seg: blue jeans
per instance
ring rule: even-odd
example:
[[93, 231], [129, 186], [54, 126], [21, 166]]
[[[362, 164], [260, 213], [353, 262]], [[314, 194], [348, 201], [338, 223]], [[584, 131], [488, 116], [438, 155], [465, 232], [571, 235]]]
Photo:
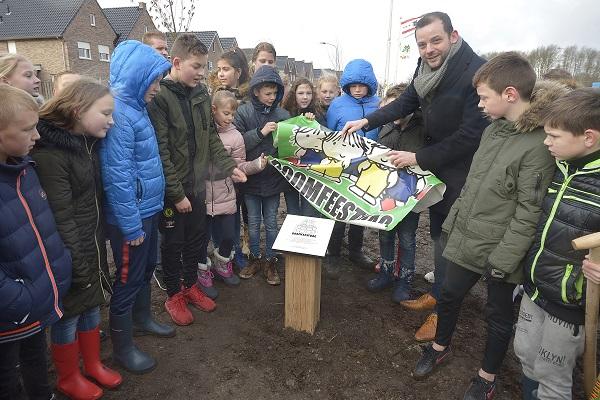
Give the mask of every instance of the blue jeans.
[[288, 188], [288, 190], [284, 192], [284, 195], [286, 204], [286, 208], [287, 214], [297, 215], [301, 215], [300, 212], [300, 196], [297, 190], [292, 188]]
[[413, 281], [415, 269], [416, 235], [419, 219], [419, 213], [410, 212], [405, 217], [393, 230], [389, 231], [379, 230], [380, 255], [383, 262], [394, 263], [396, 256], [395, 240], [397, 235], [399, 244], [399, 252], [400, 270], [399, 279], [409, 283]]
[[248, 218], [249, 244], [251, 254], [257, 257], [260, 253], [260, 233], [261, 219], [265, 226], [266, 236], [265, 254], [268, 259], [274, 257], [275, 253], [272, 248], [274, 242], [278, 233], [277, 219], [277, 211], [279, 206], [280, 194], [266, 197], [245, 194], [245, 202], [248, 212]]
[[90, 331], [96, 328], [100, 322], [100, 308], [97, 306], [87, 310], [80, 314], [75, 316], [66, 318], [64, 317], [51, 326], [51, 340], [53, 344], [62, 345], [72, 343], [76, 340], [76, 335], [78, 331]]

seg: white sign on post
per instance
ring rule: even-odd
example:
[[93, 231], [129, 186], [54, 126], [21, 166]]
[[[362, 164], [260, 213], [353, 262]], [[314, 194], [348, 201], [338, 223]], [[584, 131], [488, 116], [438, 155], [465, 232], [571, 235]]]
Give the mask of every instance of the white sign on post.
[[294, 215], [287, 215], [280, 229], [277, 237], [273, 245], [273, 249], [277, 250], [297, 253], [316, 256], [325, 256], [330, 237], [334, 226], [335, 221], [329, 219], [309, 217]]

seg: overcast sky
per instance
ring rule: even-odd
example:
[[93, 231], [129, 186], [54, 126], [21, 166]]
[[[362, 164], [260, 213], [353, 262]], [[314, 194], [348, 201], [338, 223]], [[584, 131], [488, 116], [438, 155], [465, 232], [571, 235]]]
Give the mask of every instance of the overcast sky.
[[[390, 0], [304, 0], [298, 1], [274, 0], [200, 0], [190, 30], [215, 30], [223, 37], [235, 36], [242, 48], [254, 47], [259, 41], [269, 41], [275, 45], [278, 55], [293, 57], [297, 60], [313, 61], [315, 68], [331, 68], [335, 59], [333, 46], [320, 45], [323, 41], [338, 45], [342, 68], [349, 60], [362, 57], [372, 63], [379, 81], [384, 79]], [[431, 11], [443, 11], [449, 13], [456, 31], [478, 52], [517, 50], [527, 50], [543, 45], [556, 44], [562, 47], [572, 45], [600, 48], [600, 3], [596, 0], [504, 0], [454, 1], [430, 0], [412, 1], [394, 0], [392, 19], [392, 39], [389, 81], [401, 81], [407, 79], [415, 68], [418, 55], [413, 36], [400, 41], [400, 21]], [[138, 3], [130, 0], [97, 0], [102, 7], [130, 6]], [[411, 44], [410, 58], [397, 62], [400, 44]]]

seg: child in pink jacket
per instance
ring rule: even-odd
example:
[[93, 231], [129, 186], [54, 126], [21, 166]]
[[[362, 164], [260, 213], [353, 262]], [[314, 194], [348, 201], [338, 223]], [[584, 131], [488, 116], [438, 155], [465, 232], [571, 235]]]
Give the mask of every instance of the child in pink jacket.
[[[209, 172], [209, 179], [206, 183], [206, 198], [207, 218], [215, 247], [213, 255], [214, 259], [214, 265], [208, 257], [207, 251], [208, 239], [204, 245], [204, 263], [199, 264], [198, 279], [198, 285], [205, 294], [213, 299], [217, 297], [218, 291], [213, 285], [213, 277], [223, 281], [229, 286], [236, 286], [240, 284], [239, 277], [233, 273], [232, 262], [234, 255], [233, 247], [234, 239], [235, 214], [238, 207], [235, 186], [230, 176], [226, 173], [218, 170], [212, 163]], [[215, 92], [212, 101], [212, 113], [220, 137], [226, 150], [236, 162], [238, 167], [247, 175], [256, 174], [264, 169], [267, 162], [266, 158], [262, 156], [252, 161], [246, 161], [246, 152], [243, 138], [241, 134], [232, 123], [238, 104], [234, 94], [225, 90]], [[211, 271], [211, 263], [213, 269], [216, 274]]]

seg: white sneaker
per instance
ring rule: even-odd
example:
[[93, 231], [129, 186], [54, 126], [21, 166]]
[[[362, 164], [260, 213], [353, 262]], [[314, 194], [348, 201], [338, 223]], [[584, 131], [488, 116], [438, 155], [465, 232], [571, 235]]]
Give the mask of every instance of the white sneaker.
[[430, 283], [434, 283], [435, 281], [434, 271], [430, 271], [424, 275], [424, 279]]

